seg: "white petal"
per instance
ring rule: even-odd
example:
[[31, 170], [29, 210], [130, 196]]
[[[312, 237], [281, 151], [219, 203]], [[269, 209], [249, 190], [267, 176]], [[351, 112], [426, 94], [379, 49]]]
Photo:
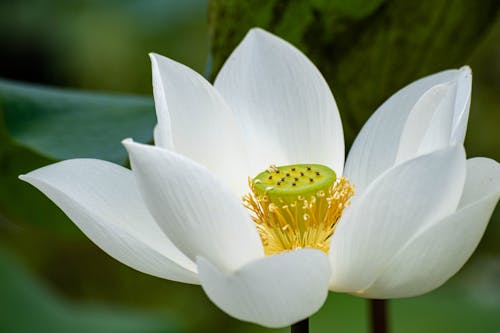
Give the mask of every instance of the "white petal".
[[460, 70], [457, 80], [456, 97], [454, 111], [453, 128], [450, 143], [453, 144], [462, 144], [465, 138], [469, 114], [471, 100], [472, 82], [472, 74], [471, 69], [467, 66], [463, 66]]
[[228, 103], [240, 122], [251, 159], [251, 176], [255, 175], [272, 164], [281, 165], [295, 163], [318, 163], [330, 166], [340, 175], [343, 169], [344, 157], [344, 146], [342, 126], [336, 103], [326, 82], [318, 70], [305, 55], [285, 41], [261, 29], [252, 29], [227, 60], [217, 77], [214, 85]]
[[465, 178], [465, 153], [462, 147], [457, 146], [413, 159], [389, 170], [376, 179], [358, 198], [354, 197], [351, 206], [346, 209], [333, 235], [330, 250], [330, 260], [332, 268], [331, 288], [336, 291], [361, 292], [370, 285], [393, 256], [413, 235], [428, 224], [455, 211], [461, 195]]
[[489, 195], [490, 193], [498, 195], [498, 193], [500, 186], [500, 167], [499, 163], [491, 159], [478, 157], [467, 160], [467, 176], [466, 181], [459, 206], [461, 208], [476, 202], [478, 200], [483, 200], [485, 196]]
[[426, 228], [414, 236], [394, 257], [378, 279], [361, 296], [373, 298], [391, 298], [416, 296], [430, 291], [440, 286], [459, 270], [473, 253], [481, 238], [500, 196], [500, 166], [497, 162], [484, 158], [476, 158], [467, 161], [467, 177], [462, 198], [463, 206], [455, 213]]
[[194, 263], [180, 252], [163, 233], [156, 224], [143, 203], [138, 191], [131, 171], [120, 166], [105, 161], [90, 159], [75, 159], [61, 162], [41, 168], [19, 177], [36, 187], [56, 203], [77, 226], [98, 246], [117, 260], [142, 272], [167, 279], [189, 283], [197, 283], [196, 269]]
[[232, 316], [241, 320], [253, 322], [268, 327], [281, 327], [290, 325], [308, 317], [317, 311], [325, 301], [328, 291], [329, 266], [327, 256], [319, 250], [303, 249], [283, 253], [266, 257], [250, 263], [235, 272], [225, 272], [220, 270], [203, 257], [199, 257], [197, 261], [202, 287], [212, 301], [225, 312]]
[[171, 149], [171, 148], [167, 140], [168, 139], [168, 135], [166, 139], [164, 133], [166, 132], [160, 131], [158, 124], [156, 125], [155, 125], [153, 133], [154, 133], [154, 144], [157, 146], [169, 149]]
[[357, 137], [349, 153], [346, 163], [345, 174], [356, 186], [358, 193], [364, 189], [380, 174], [395, 164], [399, 148], [401, 136], [409, 114], [423, 94], [436, 85], [451, 82], [457, 82], [457, 91], [454, 112], [454, 123], [453, 127], [454, 143], [460, 143], [459, 136], [465, 133], [470, 99], [464, 96], [470, 95], [470, 70], [467, 66], [458, 70], [448, 70], [423, 78], [412, 83], [397, 92], [379, 107], [366, 123]]
[[471, 75], [470, 68], [464, 67], [458, 73], [456, 79], [443, 84], [436, 85], [423, 94], [411, 111], [407, 119], [401, 135], [398, 154], [395, 163], [399, 163], [411, 158], [437, 150], [442, 149], [450, 145], [463, 144], [468, 117], [468, 113], [470, 104], [471, 82]]
[[263, 255], [263, 249], [256, 229], [240, 199], [226, 187], [204, 167], [176, 153], [156, 147], [135, 143], [130, 140], [125, 140], [124, 144], [129, 153], [132, 167], [140, 191], [151, 213], [159, 225], [181, 251], [194, 260], [200, 255], [223, 267], [230, 269], [235, 268]]
[[400, 163], [420, 155], [433, 152], [433, 151], [446, 148], [449, 144], [452, 129], [454, 105], [456, 92], [456, 82], [448, 82], [450, 83], [436, 85], [423, 94], [417, 102], [409, 114], [401, 135], [399, 148], [396, 160], [396, 164]]
[[155, 54], [151, 54], [155, 102], [157, 110], [158, 124], [158, 134], [160, 146], [180, 153], [204, 165], [213, 172], [221, 177], [240, 194], [248, 190], [247, 185], [248, 172], [246, 168], [246, 155], [240, 133], [233, 115], [220, 95], [202, 76], [189, 68], [168, 58]]

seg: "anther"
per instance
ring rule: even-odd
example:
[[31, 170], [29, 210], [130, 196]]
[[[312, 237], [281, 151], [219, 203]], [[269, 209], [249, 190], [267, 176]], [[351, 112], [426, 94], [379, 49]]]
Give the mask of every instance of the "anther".
[[270, 180], [272, 180], [272, 175], [271, 175], [267, 178]]
[[292, 186], [296, 186], [296, 183], [292, 183]]
[[281, 181], [284, 182], [286, 180], [284, 176], [282, 179], [281, 177]]
[[318, 172], [317, 170], [316, 175], [319, 176], [320, 174], [319, 170]]
[[314, 180], [313, 178], [309, 178], [309, 180], [311, 183], [315, 181]]
[[307, 169], [307, 171], [311, 171], [311, 167], [308, 166]]
[[277, 183], [278, 186], [282, 184], [281, 183], [279, 180]]
[[290, 170], [292, 171], [296, 171], [296, 168], [295, 167]]
[[268, 168], [267, 171], [270, 173], [279, 171], [279, 170], [275, 165], [271, 164]]
[[300, 179], [296, 177], [295, 176], [294, 180], [297, 181]]
[[286, 173], [286, 177], [290, 177], [290, 173]]
[[299, 173], [301, 174], [299, 175], [304, 176], [304, 173], [302, 172]]

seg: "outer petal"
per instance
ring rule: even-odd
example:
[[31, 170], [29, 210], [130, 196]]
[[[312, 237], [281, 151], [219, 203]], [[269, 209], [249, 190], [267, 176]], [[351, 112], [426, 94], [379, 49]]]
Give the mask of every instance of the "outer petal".
[[380, 174], [395, 164], [399, 148], [402, 133], [410, 113], [423, 94], [436, 85], [451, 82], [456, 82], [456, 92], [455, 97], [452, 136], [451, 143], [458, 144], [463, 143], [468, 116], [470, 101], [470, 86], [471, 75], [470, 68], [464, 67], [458, 70], [447, 70], [418, 80], [401, 89], [380, 106], [367, 122], [356, 139], [349, 153], [346, 163], [345, 175], [356, 185], [358, 193], [364, 189]]
[[364, 290], [373, 282], [396, 252], [416, 233], [428, 224], [449, 214], [456, 209], [462, 192], [465, 176], [465, 153], [462, 147], [453, 147], [411, 160], [387, 171], [374, 181], [359, 198], [354, 198], [351, 206], [346, 209], [333, 236], [330, 251], [330, 260], [332, 267], [331, 290], [356, 293]]
[[215, 85], [236, 115], [243, 130], [248, 150], [251, 155], [251, 175], [255, 175], [273, 163], [280, 165], [294, 163], [318, 163], [328, 165], [340, 175], [343, 169], [344, 159], [344, 144], [342, 127], [337, 107], [331, 91], [319, 71], [301, 52], [285, 41], [261, 29], [252, 29], [226, 62], [216, 78]]
[[250, 263], [235, 272], [225, 272], [220, 270], [203, 257], [199, 257], [197, 261], [202, 287], [212, 301], [219, 307], [230, 315], [239, 319], [252, 322], [269, 327], [283, 327], [304, 319], [316, 312], [323, 304], [327, 296], [328, 288], [329, 266], [327, 256], [319, 250], [303, 249], [270, 256]]
[[461, 206], [457, 212], [429, 226], [414, 236], [394, 257], [378, 279], [360, 296], [375, 298], [390, 298], [414, 296], [428, 292], [440, 286], [458, 271], [473, 253], [481, 238], [500, 196], [500, 165], [495, 161], [484, 158], [475, 158], [467, 161], [467, 177], [461, 202]]
[[167, 279], [189, 283], [197, 283], [196, 269], [194, 263], [182, 254], [160, 230], [144, 205], [136, 187], [135, 181], [130, 170], [105, 161], [90, 159], [75, 159], [61, 162], [36, 170], [20, 178], [36, 187], [56, 203], [81, 230], [97, 245], [117, 260], [142, 272]]
[[204, 165], [219, 176], [223, 176], [235, 190], [242, 194], [247, 187], [246, 155], [240, 133], [233, 115], [220, 95], [201, 75], [181, 64], [157, 54], [151, 54], [155, 103], [157, 109], [158, 125], [156, 138], [160, 138], [159, 146], [176, 151]]
[[156, 147], [135, 143], [130, 140], [125, 140], [124, 144], [129, 152], [133, 171], [144, 199], [151, 213], [157, 222], [178, 248], [190, 258], [194, 260], [198, 256], [203, 256], [217, 264], [228, 269], [232, 269], [240, 266], [251, 260], [263, 256], [263, 249], [257, 232], [239, 198], [229, 190], [204, 167], [176, 153]]

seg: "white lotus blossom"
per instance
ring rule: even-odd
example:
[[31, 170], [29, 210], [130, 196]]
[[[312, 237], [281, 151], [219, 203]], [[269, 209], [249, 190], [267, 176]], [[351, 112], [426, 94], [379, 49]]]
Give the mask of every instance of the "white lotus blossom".
[[[20, 177], [39, 189], [60, 207], [93, 242], [114, 258], [142, 272], [166, 279], [201, 285], [210, 299], [230, 316], [271, 327], [290, 325], [315, 313], [323, 305], [329, 289], [370, 298], [408, 297], [425, 293], [438, 287], [459, 270], [476, 248], [500, 195], [500, 165], [488, 158], [466, 158], [463, 146], [470, 104], [471, 72], [468, 67], [437, 73], [410, 84], [395, 94], [376, 111], [363, 128], [350, 151], [344, 170], [344, 145], [342, 125], [333, 95], [319, 71], [302, 53], [285, 41], [260, 29], [252, 29], [223, 66], [213, 86], [197, 73], [183, 65], [152, 53], [153, 83], [158, 123], [155, 132], [155, 146], [140, 144], [128, 139], [123, 142], [129, 153], [132, 170], [102, 160], [78, 159], [63, 161], [34, 171]], [[265, 204], [277, 183], [262, 192], [257, 192], [257, 175], [276, 176], [282, 165], [298, 168], [313, 164], [323, 171], [337, 175], [334, 185], [311, 199], [300, 199], [304, 210], [315, 208], [321, 221], [307, 224], [312, 216], [286, 217], [285, 213], [295, 202]], [[243, 206], [241, 196], [245, 194], [247, 208]], [[287, 186], [307, 188], [295, 183]]]

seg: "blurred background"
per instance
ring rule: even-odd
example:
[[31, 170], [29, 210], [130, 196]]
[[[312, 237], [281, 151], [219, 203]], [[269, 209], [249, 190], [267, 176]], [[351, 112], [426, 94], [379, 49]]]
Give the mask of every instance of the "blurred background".
[[[259, 26], [274, 32], [290, 41], [308, 55], [324, 74], [332, 89], [342, 114], [348, 145], [371, 113], [390, 95], [406, 84], [422, 76], [444, 69], [470, 65], [474, 74], [472, 103], [466, 145], [468, 156], [485, 156], [500, 160], [500, 26], [498, 1], [397, 1], [367, 0], [297, 1], [157, 0], [19, 0], [0, 2], [0, 332], [263, 332], [288, 330], [271, 330], [234, 320], [213, 306], [198, 286], [185, 285], [144, 275], [116, 262], [97, 248], [43, 195], [17, 179], [18, 175], [62, 159], [78, 157], [96, 157], [127, 165], [126, 154], [119, 141], [128, 136], [143, 142], [151, 141], [155, 122], [148, 52], [156, 52], [181, 62], [212, 79], [224, 61], [249, 28]], [[391, 301], [391, 326], [395, 332], [500, 332], [500, 213], [498, 208], [477, 251], [461, 272], [439, 289], [423, 297]], [[368, 327], [367, 302], [347, 295], [330, 294], [326, 304], [311, 320], [311, 332], [366, 332]]]

